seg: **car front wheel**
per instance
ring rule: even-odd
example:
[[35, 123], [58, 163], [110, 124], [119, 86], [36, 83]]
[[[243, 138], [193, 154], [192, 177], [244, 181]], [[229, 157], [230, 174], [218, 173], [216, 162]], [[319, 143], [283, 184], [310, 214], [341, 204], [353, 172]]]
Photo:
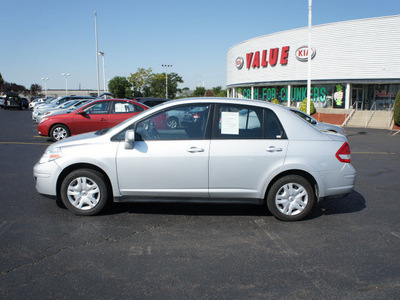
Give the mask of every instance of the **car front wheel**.
[[59, 124], [52, 127], [50, 131], [50, 136], [53, 141], [57, 141], [61, 140], [70, 136], [70, 132], [68, 128], [64, 125]]
[[71, 211], [75, 214], [85, 216], [94, 215], [100, 212], [106, 205], [108, 201], [109, 193], [104, 175], [97, 171], [89, 169], [79, 169], [68, 174], [62, 182], [60, 191], [63, 204]]
[[297, 175], [288, 175], [277, 180], [271, 187], [267, 196], [267, 206], [271, 213], [278, 219], [284, 221], [296, 221], [302, 219], [309, 213], [313, 206], [315, 201], [315, 197], [313, 189], [308, 180], [301, 176]]

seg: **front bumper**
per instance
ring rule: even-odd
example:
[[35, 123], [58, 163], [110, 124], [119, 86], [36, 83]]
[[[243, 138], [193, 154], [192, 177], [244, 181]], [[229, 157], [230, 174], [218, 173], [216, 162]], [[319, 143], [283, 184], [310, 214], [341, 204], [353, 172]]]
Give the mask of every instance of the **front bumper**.
[[57, 181], [60, 174], [62, 170], [54, 160], [50, 162], [41, 164], [37, 163], [33, 169], [33, 173], [35, 181], [35, 187], [38, 193], [51, 196], [56, 196], [57, 192]]

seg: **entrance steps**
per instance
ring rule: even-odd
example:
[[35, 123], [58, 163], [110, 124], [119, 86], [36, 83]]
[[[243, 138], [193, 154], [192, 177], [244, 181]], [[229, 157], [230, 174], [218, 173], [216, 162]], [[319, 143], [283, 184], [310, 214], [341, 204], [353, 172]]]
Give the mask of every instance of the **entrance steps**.
[[354, 112], [351, 118], [345, 126], [350, 127], [370, 128], [383, 129], [390, 129], [392, 112], [390, 111], [362, 111], [358, 110]]

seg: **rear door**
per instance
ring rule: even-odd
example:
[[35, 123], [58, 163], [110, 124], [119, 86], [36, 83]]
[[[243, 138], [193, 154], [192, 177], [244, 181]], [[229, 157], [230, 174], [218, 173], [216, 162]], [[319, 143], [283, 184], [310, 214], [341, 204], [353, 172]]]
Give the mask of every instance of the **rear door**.
[[288, 145], [288, 141], [277, 117], [271, 110], [252, 106], [230, 105], [218, 105], [217, 110], [218, 123], [214, 124], [213, 135], [210, 147], [209, 193], [211, 198], [260, 198], [265, 184], [270, 174], [283, 164]]

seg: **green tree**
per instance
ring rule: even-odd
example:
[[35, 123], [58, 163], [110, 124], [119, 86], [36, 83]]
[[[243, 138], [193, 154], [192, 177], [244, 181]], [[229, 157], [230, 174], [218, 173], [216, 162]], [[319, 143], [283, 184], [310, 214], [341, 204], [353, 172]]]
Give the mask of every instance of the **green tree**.
[[152, 70], [151, 68], [147, 69], [142, 68], [138, 68], [137, 72], [135, 73], [131, 73], [130, 77], [128, 77], [128, 80], [132, 85], [134, 93], [134, 96], [147, 96], [146, 92], [148, 92], [151, 81], [152, 73], [153, 75]]
[[108, 88], [110, 92], [114, 94], [116, 98], [127, 98], [131, 97], [132, 93], [131, 89], [131, 85], [127, 78], [119, 76], [115, 77], [109, 81]]
[[206, 91], [207, 90], [203, 87], [196, 87], [196, 88], [192, 94], [193, 97], [203, 97], [205, 95]]
[[396, 125], [400, 126], [400, 91], [399, 91], [396, 96], [393, 109], [393, 115], [394, 121]]
[[30, 90], [31, 97], [35, 97], [36, 96], [42, 91], [42, 87], [38, 84], [32, 84]]
[[[307, 113], [307, 98], [303, 100], [299, 109], [305, 113]], [[313, 101], [310, 101], [310, 115], [311, 115], [315, 113], [316, 113], [316, 109], [315, 109]]]
[[215, 96], [218, 97], [226, 97], [227, 93], [227, 90], [226, 89], [222, 89], [221, 85], [216, 87], [212, 88], [212, 90]]
[[278, 99], [275, 98], [271, 100], [271, 103], [278, 104], [279, 106], [280, 103]]
[[0, 87], [4, 82], [4, 80], [1, 73], [0, 74]]
[[[150, 95], [154, 97], [160, 98], [164, 98], [165, 97], [166, 87], [166, 80], [165, 73], [159, 73], [157, 74], [152, 74], [150, 82]], [[183, 81], [182, 77], [175, 73], [172, 73], [168, 74], [168, 98], [173, 100], [176, 96], [177, 91], [178, 93], [178, 85], [179, 83], [183, 83]]]
[[204, 97], [215, 97], [215, 95], [212, 90], [206, 90], [206, 93], [205, 91]]

